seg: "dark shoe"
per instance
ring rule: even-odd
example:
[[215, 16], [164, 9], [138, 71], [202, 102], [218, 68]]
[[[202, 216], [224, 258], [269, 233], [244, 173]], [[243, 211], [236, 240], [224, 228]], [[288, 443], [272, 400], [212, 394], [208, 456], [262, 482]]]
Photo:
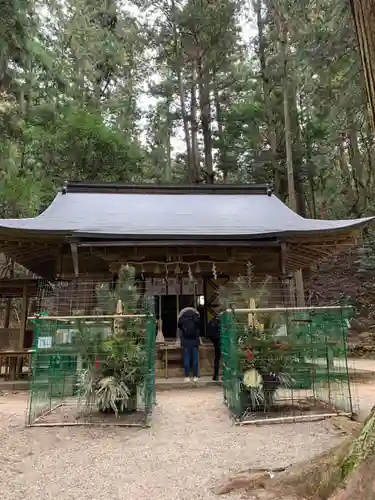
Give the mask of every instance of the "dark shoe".
[[218, 381], [219, 380], [218, 376], [213, 376], [212, 379], [214, 381]]

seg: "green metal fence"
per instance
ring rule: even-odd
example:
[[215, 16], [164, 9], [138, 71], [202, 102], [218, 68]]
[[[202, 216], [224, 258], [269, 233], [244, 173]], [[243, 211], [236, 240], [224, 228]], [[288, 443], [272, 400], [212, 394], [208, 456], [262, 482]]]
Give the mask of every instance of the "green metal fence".
[[266, 418], [278, 421], [301, 418], [313, 418], [317, 415], [327, 415], [341, 413], [353, 414], [354, 410], [352, 401], [347, 358], [348, 326], [349, 309], [337, 307], [326, 308], [274, 308], [244, 309], [233, 311], [226, 311], [221, 316], [224, 400], [236, 419], [251, 422]]
[[110, 424], [127, 426], [148, 424], [155, 400], [155, 349], [156, 327], [154, 315], [147, 312], [143, 314], [55, 317], [42, 315], [34, 320], [34, 344], [27, 421], [28, 425], [50, 425], [63, 424], [68, 425], [91, 424], [105, 425]]

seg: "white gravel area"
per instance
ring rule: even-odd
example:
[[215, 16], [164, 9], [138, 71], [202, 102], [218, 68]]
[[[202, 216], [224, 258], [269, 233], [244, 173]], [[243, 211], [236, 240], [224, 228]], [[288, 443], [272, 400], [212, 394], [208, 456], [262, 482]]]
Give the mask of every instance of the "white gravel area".
[[[212, 387], [205, 389], [191, 389], [167, 391], [157, 394], [158, 403], [153, 416], [153, 425], [151, 429], [100, 428], [24, 428], [26, 405], [26, 393], [0, 396], [0, 488], [2, 500], [95, 500], [180, 500], [219, 499], [209, 489], [224, 476], [235, 471], [251, 467], [279, 467], [307, 459], [339, 442], [342, 438], [332, 433], [325, 422], [303, 423], [255, 427], [236, 427], [232, 425], [219, 388]], [[234, 500], [243, 498], [242, 494], [237, 493], [229, 496]]]

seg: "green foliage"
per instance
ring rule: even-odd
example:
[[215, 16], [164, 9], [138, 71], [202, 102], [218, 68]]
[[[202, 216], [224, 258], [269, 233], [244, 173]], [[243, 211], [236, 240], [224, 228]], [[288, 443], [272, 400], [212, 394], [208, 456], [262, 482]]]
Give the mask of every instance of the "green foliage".
[[12, 166], [8, 165], [8, 170], [2, 179], [0, 175], [0, 217], [8, 218], [25, 216], [24, 217], [36, 215], [40, 207], [40, 201], [43, 195], [43, 191], [45, 187], [41, 182], [36, 181], [31, 173], [21, 175], [15, 164], [15, 171], [10, 170]]
[[[137, 314], [141, 305], [140, 303], [141, 299], [135, 280], [135, 268], [128, 265], [120, 267], [115, 283], [111, 284], [107, 283], [100, 284], [96, 291], [97, 301], [99, 305], [97, 312], [100, 314], [112, 314], [116, 313], [119, 301], [121, 301], [121, 307], [123, 314]], [[103, 311], [102, 304], [105, 307]]]
[[[222, 287], [220, 294], [222, 306], [226, 311], [221, 318], [224, 370], [223, 381], [233, 399], [229, 406], [233, 406], [238, 417], [247, 412], [269, 411], [275, 404], [276, 393], [279, 388], [288, 390], [291, 394], [294, 389], [315, 389], [325, 384], [341, 384], [347, 382], [347, 368], [333, 367], [332, 359], [346, 358], [347, 327], [349, 312], [338, 310], [325, 312], [308, 310], [301, 312], [274, 309], [276, 299], [272, 282], [269, 278], [260, 282], [255, 279], [250, 263], [246, 275], [238, 277], [229, 287]], [[318, 359], [325, 359], [327, 364], [319, 365]]]
[[135, 281], [135, 277], [136, 270], [134, 267], [126, 265], [121, 267], [118, 274], [115, 291], [115, 295], [122, 303], [123, 311], [128, 314], [136, 313], [140, 298]]
[[[136, 410], [132, 405], [136, 404], [137, 387], [141, 386], [145, 376], [146, 351], [145, 336], [145, 320], [141, 318], [120, 318], [114, 320], [110, 335], [94, 327], [80, 326], [79, 335], [75, 337], [74, 342], [82, 356], [85, 369], [80, 376], [79, 389], [86, 401], [86, 405], [96, 404], [101, 411], [112, 411], [117, 415], [126, 410]], [[120, 301], [127, 314], [136, 313], [136, 307], [138, 299], [134, 278], [134, 270], [128, 266], [123, 266], [120, 270], [115, 292], [107, 291], [110, 304], [108, 307], [109, 311]]]
[[66, 179], [115, 180], [129, 182], [140, 179], [148, 162], [147, 155], [136, 133], [137, 110], [135, 105], [142, 68], [143, 41], [134, 19], [127, 12], [117, 11], [116, 2], [105, 5], [82, 0], [48, 3], [30, 1], [10, 2], [0, 21], [1, 44], [0, 71], [1, 92], [0, 97], [0, 172], [1, 190], [0, 194], [1, 216], [33, 215], [54, 197], [55, 190]]
[[261, 281], [257, 281], [253, 273], [253, 267], [250, 261], [247, 265], [246, 275], [240, 275], [235, 280], [231, 280], [228, 285], [220, 287], [219, 294], [219, 300], [223, 309], [227, 309], [233, 305], [237, 308], [249, 308], [251, 302], [254, 307], [258, 308], [267, 306], [270, 293], [269, 286], [271, 282], [271, 278], [269, 275]]
[[25, 131], [25, 138], [36, 157], [40, 158], [41, 168], [46, 169], [48, 163], [50, 174], [61, 183], [64, 179], [86, 179], [89, 171], [91, 180], [110, 180], [129, 181], [141, 169], [143, 157], [140, 147], [129, 138], [124, 137], [121, 132], [106, 124], [98, 111], [87, 109], [76, 109], [71, 106], [66, 106], [57, 113], [51, 116], [50, 120], [45, 121], [46, 108], [41, 109], [41, 116], [38, 116], [37, 109], [34, 119]]
[[[262, 408], [269, 409], [272, 405], [276, 391], [279, 387], [290, 388], [295, 383], [294, 376], [304, 370], [310, 368], [296, 348], [298, 343], [297, 339], [291, 335], [281, 337], [277, 336], [279, 329], [286, 328], [285, 318], [262, 312], [253, 316], [252, 324], [238, 324], [238, 352], [239, 372], [242, 376], [242, 387], [245, 392], [249, 393], [252, 411], [256, 411]], [[259, 380], [257, 385], [248, 382], [251, 374], [258, 374]], [[253, 404], [258, 401], [257, 405]]]

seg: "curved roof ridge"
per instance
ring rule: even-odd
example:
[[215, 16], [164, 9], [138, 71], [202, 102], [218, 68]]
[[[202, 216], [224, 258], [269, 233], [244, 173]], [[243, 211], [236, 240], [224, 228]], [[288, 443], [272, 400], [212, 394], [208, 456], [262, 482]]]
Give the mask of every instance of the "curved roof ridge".
[[180, 195], [185, 194], [211, 194], [215, 195], [234, 194], [255, 194], [272, 195], [272, 188], [267, 184], [248, 184], [244, 185], [230, 184], [191, 184], [187, 185], [175, 184], [127, 184], [116, 182], [104, 182], [100, 183], [96, 182], [79, 181], [75, 182], [66, 183], [64, 189], [68, 193], [109, 193], [128, 194], [132, 193], [145, 194], [176, 194]]

